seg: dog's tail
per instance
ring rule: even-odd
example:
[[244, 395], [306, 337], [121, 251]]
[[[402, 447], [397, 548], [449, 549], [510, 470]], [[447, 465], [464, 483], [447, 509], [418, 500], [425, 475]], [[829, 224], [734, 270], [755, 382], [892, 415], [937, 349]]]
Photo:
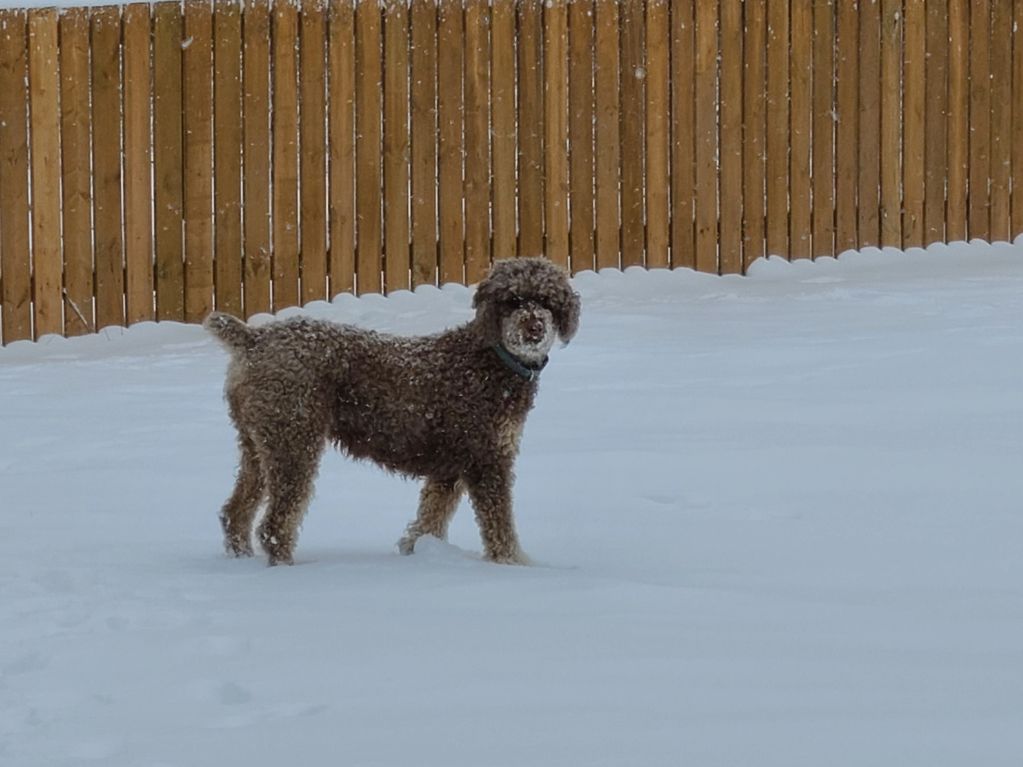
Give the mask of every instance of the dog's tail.
[[204, 328], [212, 334], [226, 346], [230, 351], [245, 351], [251, 344], [253, 337], [253, 330], [242, 321], [231, 315], [221, 312], [212, 312], [203, 323]]

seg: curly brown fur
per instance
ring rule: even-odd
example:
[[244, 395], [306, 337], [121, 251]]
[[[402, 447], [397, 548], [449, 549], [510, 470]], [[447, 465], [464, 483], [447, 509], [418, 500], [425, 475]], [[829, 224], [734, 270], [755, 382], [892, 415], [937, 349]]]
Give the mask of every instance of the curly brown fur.
[[204, 326], [232, 352], [225, 389], [230, 415], [237, 428], [241, 459], [235, 489], [220, 513], [227, 552], [236, 556], [252, 555], [251, 533], [257, 510], [264, 498], [268, 506], [256, 535], [271, 564], [292, 563], [299, 527], [309, 501], [322, 452], [329, 441], [354, 458], [371, 460], [390, 471], [425, 479], [417, 516], [399, 543], [400, 552], [410, 554], [421, 535], [443, 537], [464, 491], [471, 497], [487, 558], [502, 563], [526, 563], [513, 524], [511, 491], [520, 435], [537, 390], [536, 376], [557, 336], [566, 344], [577, 331], [581, 304], [564, 271], [542, 257], [498, 261], [474, 294], [475, 319], [464, 325], [430, 337], [395, 337], [347, 325], [300, 318], [251, 327], [224, 313], [211, 314]]

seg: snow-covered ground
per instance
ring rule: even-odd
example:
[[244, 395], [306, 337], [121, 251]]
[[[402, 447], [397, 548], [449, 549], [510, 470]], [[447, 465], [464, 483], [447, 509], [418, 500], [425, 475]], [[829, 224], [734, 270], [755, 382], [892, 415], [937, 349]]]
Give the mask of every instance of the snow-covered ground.
[[[1020, 765], [1023, 744], [1023, 241], [1014, 246], [960, 245], [906, 253], [873, 251], [810, 263], [757, 262], [747, 278], [641, 271], [580, 275], [584, 322], [576, 341], [554, 353], [523, 441], [516, 488], [517, 526], [534, 568], [482, 563], [471, 510], [459, 511], [449, 544], [424, 539], [414, 557], [400, 557], [392, 547], [415, 508], [417, 486], [329, 455], [291, 568], [223, 557], [216, 514], [231, 487], [236, 451], [221, 395], [226, 356], [199, 328], [171, 324], [7, 347], [0, 359], [0, 765], [35, 766], [196, 767], [307, 765], [753, 767]], [[401, 333], [431, 332], [468, 318], [469, 291], [453, 287], [316, 305], [310, 312]]]

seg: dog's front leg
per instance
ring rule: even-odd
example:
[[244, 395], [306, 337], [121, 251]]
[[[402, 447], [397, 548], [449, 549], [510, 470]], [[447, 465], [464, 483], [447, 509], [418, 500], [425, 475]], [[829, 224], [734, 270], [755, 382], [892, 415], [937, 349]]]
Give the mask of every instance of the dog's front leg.
[[430, 535], [442, 540], [446, 540], [449, 521], [455, 512], [464, 490], [462, 483], [456, 480], [436, 480], [428, 478], [421, 491], [417, 517], [406, 529], [405, 533], [398, 543], [398, 548], [401, 554], [408, 555], [413, 553], [416, 541], [423, 535]]
[[514, 525], [511, 494], [512, 474], [510, 469], [497, 468], [482, 473], [468, 481], [469, 494], [472, 501], [484, 546], [486, 558], [498, 563], [527, 565], [530, 561], [521, 550]]

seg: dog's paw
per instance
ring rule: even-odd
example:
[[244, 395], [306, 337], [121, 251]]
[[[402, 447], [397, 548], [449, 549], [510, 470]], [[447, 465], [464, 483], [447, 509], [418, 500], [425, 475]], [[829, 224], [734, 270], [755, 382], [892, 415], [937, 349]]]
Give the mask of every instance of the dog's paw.
[[413, 554], [416, 541], [416, 537], [405, 535], [396, 544], [396, 548], [401, 555], [406, 556]]
[[488, 554], [486, 559], [497, 564], [524, 566], [530, 566], [534, 563], [524, 552], [518, 550], [514, 552], [494, 555]]

